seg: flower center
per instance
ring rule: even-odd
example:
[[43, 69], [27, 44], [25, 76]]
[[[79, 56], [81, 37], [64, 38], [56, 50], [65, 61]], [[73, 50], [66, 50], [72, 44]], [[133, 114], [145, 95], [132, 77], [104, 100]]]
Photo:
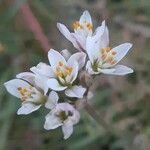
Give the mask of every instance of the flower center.
[[73, 68], [69, 66], [65, 65], [64, 64], [63, 62], [59, 61], [57, 67], [56, 68], [55, 75], [59, 78], [63, 78], [64, 80], [67, 76], [71, 75], [71, 74], [73, 70]]
[[27, 99], [32, 97], [33, 87], [31, 86], [27, 88], [18, 87], [17, 89], [21, 95], [21, 100], [24, 101]]
[[109, 47], [105, 47], [107, 48], [101, 48], [100, 53], [101, 51], [102, 64], [108, 63], [106, 64], [114, 65], [116, 62], [115, 57], [117, 53], [115, 50], [111, 50], [111, 48]]
[[61, 113], [60, 111], [58, 115], [57, 115], [60, 119], [62, 122], [66, 120], [68, 117], [73, 115], [74, 114], [70, 111], [61, 111]]
[[86, 23], [86, 22], [81, 24], [79, 21], [75, 21], [73, 24], [73, 28], [74, 30], [81, 29], [85, 29], [92, 30], [93, 29], [93, 25], [90, 23]]

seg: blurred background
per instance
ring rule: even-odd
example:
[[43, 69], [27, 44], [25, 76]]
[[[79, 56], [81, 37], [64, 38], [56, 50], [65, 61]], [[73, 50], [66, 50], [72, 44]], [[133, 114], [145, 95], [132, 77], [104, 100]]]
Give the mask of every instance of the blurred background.
[[[82, 150], [140, 150], [150, 150], [150, 1], [148, 0], [33, 0], [0, 0], [0, 150]], [[81, 112], [81, 118], [80, 123], [75, 126], [73, 135], [68, 140], [64, 141], [61, 129], [46, 131], [43, 129], [44, 117], [48, 112], [44, 108], [27, 116], [17, 116], [16, 112], [20, 105], [20, 101], [7, 93], [3, 85], [4, 82], [15, 77], [16, 74], [23, 71], [29, 71], [30, 67], [44, 61], [48, 64], [47, 53], [50, 47], [59, 50], [67, 48], [71, 51], [75, 50], [70, 42], [67, 41], [56, 28], [56, 23], [59, 22], [66, 24], [69, 29], [72, 30], [72, 23], [78, 19], [82, 13], [86, 9], [90, 11], [93, 21], [95, 27], [101, 24], [101, 21], [105, 19], [110, 31], [110, 43], [111, 47], [115, 46], [128, 41], [133, 43], [133, 48], [122, 62], [136, 71], [132, 74], [124, 77], [114, 76], [102, 76], [98, 77], [93, 87], [95, 91], [95, 96], [90, 102], [98, 112], [110, 126], [115, 126], [117, 131], [107, 134], [102, 127], [83, 110]]]

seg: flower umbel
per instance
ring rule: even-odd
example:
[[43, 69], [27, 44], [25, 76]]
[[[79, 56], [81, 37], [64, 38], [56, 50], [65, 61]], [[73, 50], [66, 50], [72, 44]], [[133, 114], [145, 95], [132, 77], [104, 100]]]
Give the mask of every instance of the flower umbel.
[[[66, 49], [62, 50], [60, 53], [54, 49], [50, 49], [48, 53], [48, 57], [50, 65], [41, 62], [35, 66], [31, 67], [30, 70], [32, 72], [24, 72], [17, 74], [15, 79], [8, 81], [4, 84], [8, 92], [17, 98], [21, 99], [21, 106], [17, 112], [18, 115], [24, 114], [25, 115], [29, 114], [37, 110], [42, 106], [44, 106], [51, 111], [46, 115], [45, 120], [44, 129], [49, 130], [55, 129], [61, 127], [64, 135], [64, 139], [68, 139], [73, 132], [73, 126], [79, 122], [80, 116], [78, 110], [84, 107], [87, 112], [100, 124], [107, 130], [109, 127], [102, 117], [101, 119], [95, 111], [87, 102], [93, 98], [94, 91], [91, 90], [92, 85], [95, 80], [92, 75], [97, 75], [101, 73], [105, 74], [116, 75], [125, 75], [133, 72], [132, 69], [123, 65], [118, 65], [118, 63], [127, 53], [132, 46], [133, 45], [129, 43], [125, 43], [113, 48], [109, 47], [109, 32], [104, 20], [101, 25], [102, 26], [97, 27], [93, 34], [93, 26], [91, 17], [88, 11], [84, 11], [79, 20], [74, 22], [72, 26], [74, 31], [75, 32], [70, 32], [65, 25], [58, 23], [57, 26], [61, 33], [70, 41], [71, 41], [75, 48], [79, 50], [85, 52], [79, 52], [72, 54]], [[60, 102], [59, 104], [58, 99]]]

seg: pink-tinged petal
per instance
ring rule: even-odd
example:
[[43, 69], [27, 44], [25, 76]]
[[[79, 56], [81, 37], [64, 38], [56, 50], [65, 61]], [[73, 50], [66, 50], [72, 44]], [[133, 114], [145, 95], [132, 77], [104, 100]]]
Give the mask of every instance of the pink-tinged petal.
[[64, 136], [64, 138], [65, 140], [69, 138], [73, 132], [73, 125], [71, 121], [67, 121], [62, 125], [62, 129]]
[[45, 76], [49, 78], [50, 77], [54, 77], [54, 73], [51, 67], [48, 65], [44, 63], [40, 62], [38, 65], [31, 68], [30, 69], [33, 73]]
[[105, 74], [116, 75], [121, 75], [119, 76], [126, 75], [134, 72], [133, 71], [131, 68], [130, 68], [126, 66], [122, 65], [117, 65], [114, 67], [114, 71], [106, 73], [105, 71]]
[[73, 39], [72, 38], [70, 34], [70, 32], [67, 27], [63, 24], [59, 23], [57, 23], [57, 27], [62, 34], [70, 41], [72, 42]]
[[9, 93], [12, 94], [12, 95], [17, 97], [20, 98], [21, 96], [18, 90], [18, 86], [19, 87], [25, 88], [30, 87], [30, 84], [22, 80], [18, 79], [15, 79], [8, 81], [4, 83], [4, 85]]
[[105, 20], [104, 20], [101, 25], [102, 26], [97, 27], [93, 35], [93, 37], [95, 40], [96, 41], [100, 40], [101, 37], [104, 33], [106, 27], [105, 24]]
[[62, 91], [66, 89], [68, 87], [60, 85], [58, 81], [55, 79], [48, 79], [47, 83], [48, 87], [55, 91]]
[[54, 109], [52, 108], [56, 107], [57, 103], [58, 103], [58, 99], [59, 99], [58, 95], [55, 91], [51, 91], [45, 104], [45, 107], [49, 109]]
[[46, 119], [44, 126], [45, 129], [48, 130], [54, 129], [57, 128], [62, 125], [62, 123], [60, 119], [54, 114], [51, 112], [50, 113], [46, 115], [45, 119]]
[[69, 59], [68, 61], [72, 62], [76, 61], [78, 63], [79, 69], [79, 70], [85, 65], [86, 55], [86, 54], [82, 52], [78, 52], [78, 53], [73, 54]]
[[26, 115], [31, 113], [37, 110], [42, 106], [40, 105], [36, 105], [30, 102], [26, 102], [22, 103], [22, 104], [21, 108], [18, 109], [17, 114], [20, 115]]
[[17, 73], [16, 78], [25, 80], [26, 81], [32, 84], [33, 86], [34, 84], [35, 74], [34, 74], [30, 72], [23, 72], [18, 74]]
[[109, 45], [109, 33], [108, 28], [109, 27], [105, 26], [104, 33], [102, 34], [100, 39], [100, 43], [99, 43], [101, 47], [108, 47]]
[[71, 35], [70, 31], [68, 30], [66, 26], [60, 23], [57, 23], [57, 27], [59, 30], [66, 38], [67, 39], [71, 42], [73, 43], [71, 44], [75, 45], [73, 46], [79, 50], [82, 50], [76, 41]]
[[87, 37], [86, 46], [86, 50], [89, 58], [92, 64], [93, 63], [94, 63], [95, 60], [99, 60], [100, 58], [100, 49], [99, 45], [94, 37]]
[[84, 30], [79, 30], [79, 29], [75, 32], [79, 32], [77, 33], [71, 33], [71, 35], [75, 40], [78, 45], [78, 47], [82, 50], [86, 50], [86, 40], [87, 36], [86, 38], [84, 31], [85, 32]]
[[67, 49], [65, 49], [60, 52], [61, 54], [65, 59], [66, 60], [68, 60], [70, 58], [71, 54]]
[[130, 43], [126, 43], [122, 44], [112, 49], [111, 51], [115, 51], [116, 53], [115, 57], [116, 63], [114, 65], [116, 64], [125, 56], [132, 46], [132, 44]]
[[73, 86], [70, 88], [65, 90], [65, 94], [69, 97], [72, 97], [83, 98], [83, 96], [86, 90], [86, 88], [84, 88], [81, 86]]
[[50, 64], [54, 71], [59, 62], [63, 62], [61, 63], [66, 64], [66, 60], [65, 59], [60, 53], [53, 49], [50, 49], [48, 53], [48, 57]]
[[82, 24], [84, 23], [88, 23], [92, 24], [92, 20], [89, 12], [87, 11], [88, 10], [84, 11], [80, 18], [79, 22]]

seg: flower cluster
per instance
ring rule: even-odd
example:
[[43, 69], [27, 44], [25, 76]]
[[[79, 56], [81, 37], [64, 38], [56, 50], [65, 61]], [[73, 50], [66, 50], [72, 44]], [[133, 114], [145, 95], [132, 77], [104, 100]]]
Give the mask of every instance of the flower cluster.
[[84, 71], [91, 76], [100, 74], [121, 75], [125, 75], [133, 72], [132, 69], [123, 65], [118, 65], [118, 63], [127, 53], [132, 46], [133, 45], [129, 43], [125, 43], [113, 48], [110, 48], [109, 43], [109, 34], [108, 29], [104, 20], [99, 27], [96, 28], [95, 32], [93, 32], [93, 26], [91, 17], [88, 11], [84, 11], [79, 21], [74, 21], [73, 26], [74, 32], [70, 32], [64, 24], [58, 23], [57, 26], [59, 30], [73, 45], [79, 52], [72, 54], [67, 50], [62, 50], [60, 53], [54, 49], [50, 49], [48, 53], [49, 65], [41, 62], [36, 66], [31, 67], [29, 72], [23, 72], [17, 75], [16, 74], [16, 79], [11, 80], [5, 83], [4, 84], [8, 92], [16, 97], [21, 99], [21, 106], [17, 112], [18, 115], [26, 115], [31, 113], [37, 110], [43, 106], [51, 111], [46, 115], [45, 119], [44, 129], [49, 130], [54, 129], [61, 126], [64, 135], [64, 139], [67, 139], [72, 134], [73, 130], [73, 126], [79, 122], [80, 116], [77, 105], [76, 106], [76, 101], [83, 99], [88, 92], [88, 86], [82, 83], [81, 79], [79, 78], [80, 74]]

